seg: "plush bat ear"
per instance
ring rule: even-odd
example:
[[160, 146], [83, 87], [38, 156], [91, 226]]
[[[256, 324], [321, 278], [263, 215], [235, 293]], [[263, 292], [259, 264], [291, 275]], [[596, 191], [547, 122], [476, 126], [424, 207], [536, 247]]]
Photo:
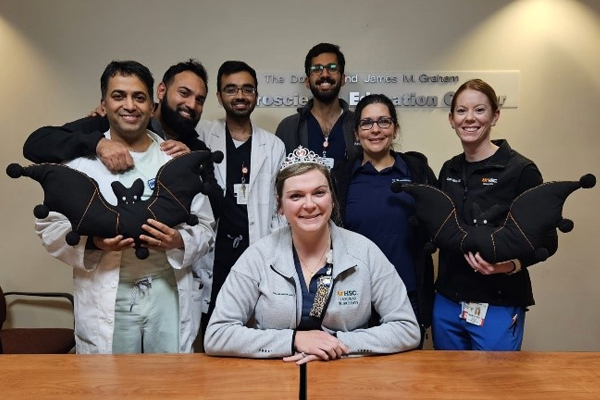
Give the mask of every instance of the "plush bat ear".
[[127, 188], [120, 182], [119, 181], [115, 181], [111, 183], [111, 186], [116, 197], [118, 202], [120, 202], [126, 199]]
[[474, 225], [482, 225], [497, 226], [502, 222], [498, 220], [502, 215], [506, 213], [508, 207], [502, 207], [498, 204], [493, 205], [493, 206], [484, 212], [482, 211], [480, 207], [477, 203], [473, 203], [471, 207], [471, 214], [472, 218], [470, 222]]

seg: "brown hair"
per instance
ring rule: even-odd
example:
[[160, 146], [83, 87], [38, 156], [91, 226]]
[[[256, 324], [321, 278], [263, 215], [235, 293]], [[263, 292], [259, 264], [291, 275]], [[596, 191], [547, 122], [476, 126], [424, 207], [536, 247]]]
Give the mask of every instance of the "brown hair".
[[456, 105], [456, 100], [459, 94], [468, 89], [478, 91], [484, 94], [488, 99], [490, 103], [492, 109], [492, 113], [494, 113], [499, 109], [498, 98], [493, 88], [486, 82], [480, 79], [476, 78], [465, 82], [460, 86], [454, 94], [452, 100], [450, 109], [450, 113], [454, 113]]

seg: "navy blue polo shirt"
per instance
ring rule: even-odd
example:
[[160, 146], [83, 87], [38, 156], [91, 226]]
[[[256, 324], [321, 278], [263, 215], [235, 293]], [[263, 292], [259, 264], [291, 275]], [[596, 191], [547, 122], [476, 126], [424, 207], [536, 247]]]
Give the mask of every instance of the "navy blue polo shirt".
[[417, 246], [413, 228], [409, 225], [408, 218], [414, 214], [415, 208], [415, 202], [413, 197], [404, 192], [392, 193], [391, 186], [393, 181], [412, 182], [411, 176], [407, 166], [400, 156], [392, 151], [395, 161], [393, 165], [378, 172], [369, 161], [361, 166], [362, 160], [357, 160], [353, 168], [347, 201], [345, 225], [347, 229], [359, 233], [373, 241], [383, 252], [394, 266], [405, 284], [408, 292], [417, 291], [417, 285], [414, 260]]

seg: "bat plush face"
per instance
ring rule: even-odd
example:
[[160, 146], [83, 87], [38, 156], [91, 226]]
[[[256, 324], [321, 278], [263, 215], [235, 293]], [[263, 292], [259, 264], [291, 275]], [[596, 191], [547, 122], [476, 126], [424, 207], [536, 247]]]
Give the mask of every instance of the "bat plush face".
[[118, 235], [135, 240], [136, 256], [141, 259], [147, 258], [149, 250], [142, 246], [139, 236], [143, 233], [142, 226], [150, 217], [172, 227], [184, 222], [191, 226], [198, 223], [197, 217], [189, 212], [193, 198], [199, 193], [207, 193], [210, 188], [199, 179], [199, 174], [205, 163], [212, 162], [213, 159], [222, 160], [222, 154], [218, 152], [212, 154], [208, 151], [194, 151], [171, 160], [162, 166], [157, 174], [154, 191], [149, 199], [142, 201], [143, 184], [141, 180], [135, 181], [130, 189], [115, 181], [112, 187], [119, 201], [116, 206], [109, 204], [100, 192], [97, 183], [85, 174], [61, 164], [36, 164], [25, 167], [15, 164], [8, 165], [7, 174], [14, 178], [25, 175], [39, 182], [44, 190], [44, 203], [35, 207], [34, 214], [37, 218], [45, 218], [51, 210], [67, 216], [73, 229], [66, 237], [68, 245], [76, 245], [80, 240], [81, 235], [111, 238]]
[[111, 184], [112, 189], [116, 196], [118, 203], [118, 205], [123, 206], [133, 205], [141, 201], [143, 193], [144, 187], [143, 181], [140, 179], [136, 179], [130, 188], [126, 188], [120, 181], [116, 181]]

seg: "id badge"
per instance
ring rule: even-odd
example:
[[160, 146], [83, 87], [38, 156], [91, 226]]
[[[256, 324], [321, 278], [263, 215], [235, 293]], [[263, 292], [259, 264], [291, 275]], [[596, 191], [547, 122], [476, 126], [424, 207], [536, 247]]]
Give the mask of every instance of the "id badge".
[[460, 318], [465, 320], [468, 323], [478, 326], [483, 326], [489, 305], [488, 303], [466, 302], [461, 302], [462, 311], [461, 312]]
[[248, 204], [248, 186], [244, 183], [240, 184], [235, 184], [233, 185], [234, 193], [238, 205], [244, 205]]
[[323, 158], [323, 161], [326, 166], [331, 170], [333, 168], [334, 164], [334, 159], [329, 157], [325, 158]]

